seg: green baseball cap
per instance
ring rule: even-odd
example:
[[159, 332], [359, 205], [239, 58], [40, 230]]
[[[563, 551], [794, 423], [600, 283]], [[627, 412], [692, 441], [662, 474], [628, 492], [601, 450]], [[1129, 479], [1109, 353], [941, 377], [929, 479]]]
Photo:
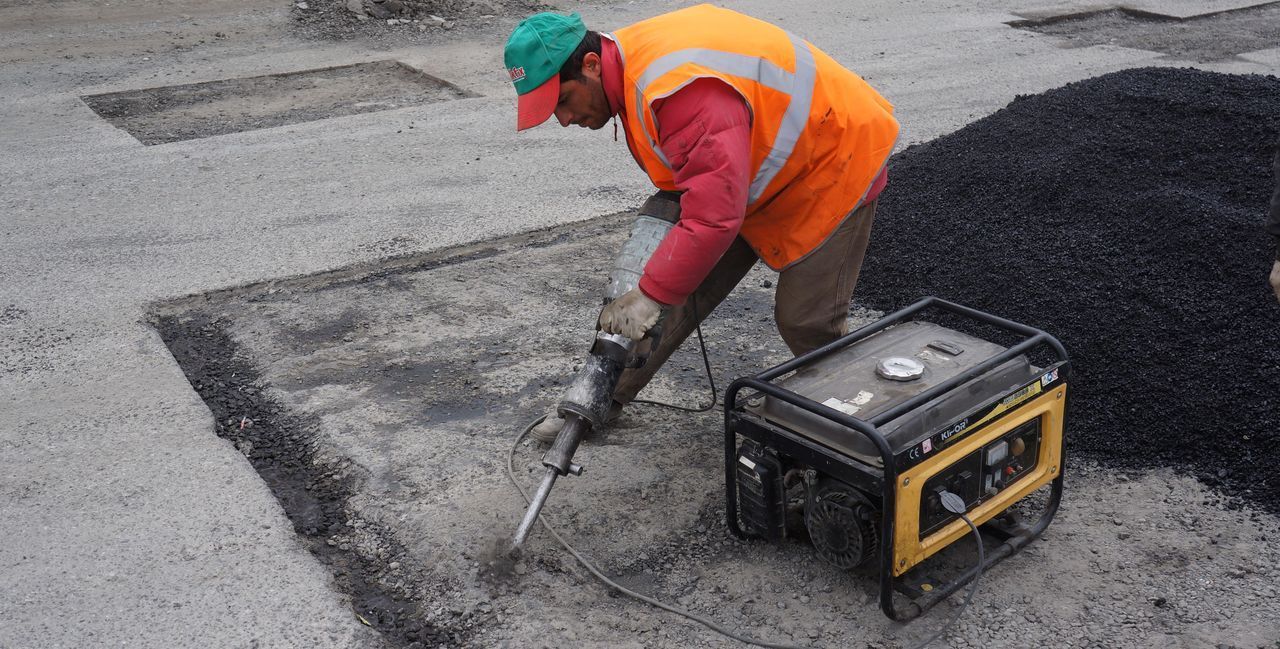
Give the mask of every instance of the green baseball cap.
[[567, 16], [549, 12], [542, 12], [526, 18], [513, 31], [505, 46], [504, 62], [518, 95], [517, 130], [523, 130], [543, 123], [554, 113], [559, 97], [559, 71], [585, 37], [587, 30], [578, 13], [573, 13]]

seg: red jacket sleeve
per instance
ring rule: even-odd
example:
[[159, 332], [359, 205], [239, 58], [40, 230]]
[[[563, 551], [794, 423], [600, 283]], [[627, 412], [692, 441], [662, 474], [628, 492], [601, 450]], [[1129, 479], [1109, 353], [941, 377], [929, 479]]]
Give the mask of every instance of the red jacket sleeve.
[[696, 80], [653, 106], [658, 128], [659, 147], [671, 165], [676, 186], [681, 192], [681, 220], [666, 236], [646, 265], [639, 287], [649, 297], [663, 304], [680, 304], [695, 290], [735, 239], [744, 220], [750, 177], [750, 112], [744, 100], [731, 86], [717, 79], [704, 78]]

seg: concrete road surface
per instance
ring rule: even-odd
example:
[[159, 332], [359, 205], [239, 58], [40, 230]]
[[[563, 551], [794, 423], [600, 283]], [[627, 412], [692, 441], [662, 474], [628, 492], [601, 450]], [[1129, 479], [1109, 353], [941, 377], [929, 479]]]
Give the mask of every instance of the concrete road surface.
[[[323, 40], [295, 28], [295, 5], [257, 0], [0, 2], [0, 423], [0, 647], [371, 647], [383, 640], [358, 620], [328, 571], [301, 546], [281, 508], [242, 453], [213, 433], [213, 419], [153, 329], [143, 322], [149, 304], [175, 297], [434, 250], [635, 208], [648, 192], [647, 182], [609, 129], [594, 134], [550, 126], [516, 135], [513, 94], [501, 62], [501, 46], [517, 15], [460, 19], [453, 30], [406, 31], [383, 39]], [[1089, 2], [747, 1], [722, 4], [785, 25], [863, 75], [896, 104], [908, 144], [928, 140], [1000, 108], [1014, 97], [1130, 66], [1189, 64], [1161, 53], [1106, 45], [1070, 48], [1063, 40], [1010, 28], [1004, 22], [1095, 7]], [[468, 98], [147, 146], [94, 113], [81, 96], [295, 71], [394, 59], [464, 88]], [[685, 4], [673, 2], [559, 2], [560, 9], [581, 11], [590, 26], [608, 29]], [[1196, 66], [1226, 72], [1277, 74], [1280, 48]], [[1142, 0], [1133, 6], [1175, 14], [1240, 6], [1240, 2]]]

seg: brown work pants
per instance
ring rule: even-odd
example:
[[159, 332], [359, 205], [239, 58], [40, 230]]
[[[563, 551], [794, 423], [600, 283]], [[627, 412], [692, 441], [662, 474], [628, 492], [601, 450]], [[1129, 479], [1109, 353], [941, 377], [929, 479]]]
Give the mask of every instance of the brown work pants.
[[[877, 204], [872, 201], [850, 213], [829, 238], [805, 258], [780, 272], [775, 295], [775, 319], [780, 334], [792, 353], [797, 356], [837, 339], [848, 332], [848, 310], [865, 254]], [[721, 303], [757, 261], [758, 257], [742, 238], [738, 237], [720, 259], [690, 298], [683, 304], [671, 307], [663, 320], [660, 344], [652, 351], [644, 368], [624, 370], [614, 393], [614, 400], [623, 404], [630, 403], [664, 363], [713, 309]], [[655, 196], [645, 207], [678, 213], [678, 203], [659, 207], [654, 204], [659, 197]]]

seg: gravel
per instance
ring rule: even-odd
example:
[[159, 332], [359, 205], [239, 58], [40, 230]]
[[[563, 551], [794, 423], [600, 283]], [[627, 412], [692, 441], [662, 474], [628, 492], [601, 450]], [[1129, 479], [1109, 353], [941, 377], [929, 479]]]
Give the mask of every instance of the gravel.
[[1218, 74], [1188, 69], [1144, 68], [1108, 74], [1034, 96], [1019, 97], [1007, 107], [948, 136], [909, 148], [895, 157], [858, 293], [872, 308], [890, 309], [933, 294], [1041, 328], [1059, 337], [1073, 357], [1075, 372], [1068, 433], [1069, 450], [1122, 467], [1173, 466], [1271, 512], [1280, 512], [1280, 480], [1273, 470], [1280, 460], [1280, 313], [1265, 281], [1275, 242], [1262, 231], [1272, 182], [1269, 163], [1280, 122], [1280, 79], [1271, 76]]
[[293, 33], [306, 38], [341, 41], [357, 39], [365, 43], [388, 44], [403, 42], [421, 42], [422, 38], [439, 37], [439, 30], [451, 30], [460, 25], [472, 28], [464, 31], [471, 36], [493, 21], [512, 22], [550, 7], [536, 0], [308, 0], [308, 8], [291, 12]]

